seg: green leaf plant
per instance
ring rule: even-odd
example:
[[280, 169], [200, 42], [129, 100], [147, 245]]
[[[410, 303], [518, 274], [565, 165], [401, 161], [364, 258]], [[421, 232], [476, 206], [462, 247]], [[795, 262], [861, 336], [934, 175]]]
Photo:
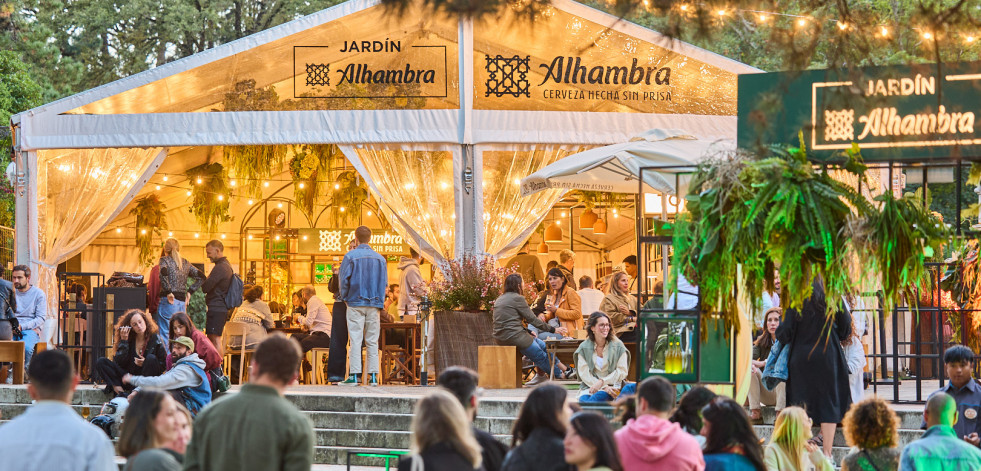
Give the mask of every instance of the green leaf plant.
[[208, 163], [190, 169], [186, 172], [190, 181], [194, 183], [192, 187], [192, 200], [189, 210], [195, 217], [203, 231], [213, 234], [217, 232], [219, 224], [231, 220], [229, 213], [229, 203], [231, 192], [227, 174], [223, 166], [217, 163]]
[[[678, 215], [673, 237], [674, 255], [669, 287], [674, 290], [679, 273], [700, 289], [702, 311], [706, 314], [717, 314], [727, 327], [739, 327], [737, 301], [740, 293], [752, 300], [760, 299], [764, 291], [777, 291], [776, 280], [779, 275], [779, 295], [784, 308], [800, 309], [812, 293], [812, 282], [823, 283], [827, 300], [837, 300], [855, 292], [858, 282], [849, 273], [880, 277], [887, 308], [899, 302], [903, 294], [930, 279], [923, 262], [939, 250], [939, 245], [948, 238], [949, 230], [913, 196], [896, 198], [887, 193], [870, 202], [852, 187], [832, 178], [826, 166], [817, 166], [808, 160], [803, 140], [800, 147], [771, 147], [766, 155], [735, 153], [704, 160], [695, 170], [686, 199], [686, 212]], [[864, 179], [866, 169], [857, 146], [847, 151], [842, 169]], [[828, 312], [832, 318], [840, 303], [828, 302]], [[742, 281], [736, 271], [741, 266]]]
[[157, 260], [152, 242], [154, 236], [161, 236], [161, 231], [168, 228], [164, 210], [165, 206], [156, 195], [152, 194], [136, 200], [134, 207], [130, 210], [129, 215], [136, 217], [136, 244], [139, 250], [139, 261], [144, 266], [151, 266]]

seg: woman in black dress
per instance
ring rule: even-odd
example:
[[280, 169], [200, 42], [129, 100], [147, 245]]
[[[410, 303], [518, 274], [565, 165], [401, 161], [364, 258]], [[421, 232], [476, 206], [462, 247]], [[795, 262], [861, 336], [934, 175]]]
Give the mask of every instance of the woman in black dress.
[[840, 341], [850, 337], [852, 323], [850, 313], [843, 307], [837, 311], [832, 322], [826, 316], [827, 303], [823, 284], [815, 281], [812, 296], [805, 302], [801, 311], [787, 308], [782, 322], [776, 332], [776, 339], [790, 348], [786, 389], [787, 406], [798, 405], [804, 407], [813, 422], [821, 424], [821, 437], [824, 454], [830, 456], [837, 423], [841, 422], [851, 403], [847, 366]]

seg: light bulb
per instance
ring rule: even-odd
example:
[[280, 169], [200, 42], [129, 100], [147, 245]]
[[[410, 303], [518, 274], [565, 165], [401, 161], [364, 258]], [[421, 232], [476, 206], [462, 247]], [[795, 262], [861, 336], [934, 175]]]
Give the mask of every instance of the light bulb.
[[344, 207], [340, 207], [339, 210], [341, 212], [345, 212], [345, 208]]
[[723, 10], [721, 9], [717, 11], [717, 14], [721, 17], [726, 15], [726, 10]]
[[614, 208], [613, 210], [612, 208], [612, 213], [615, 214], [619, 213], [618, 212], [618, 210]]
[[889, 30], [885, 27], [881, 27], [880, 31], [881, 35], [881, 36], [886, 37], [889, 35]]
[[280, 241], [280, 236], [278, 235], [277, 234], [274, 238], [274, 240], [278, 241], [279, 239]]
[[929, 32], [924, 32], [922, 35], [924, 39], [930, 39], [932, 38], [932, 34]]
[[308, 240], [308, 236], [306, 235], [305, 235], [301, 238], [304, 240]]
[[305, 185], [303, 182], [300, 182], [298, 185], [299, 188], [302, 189], [306, 186]]
[[334, 185], [335, 190], [336, 189], [340, 189], [340, 185], [336, 183]]
[[967, 36], [965, 40], [966, 40], [967, 43], [972, 43], [974, 42], [976, 38], [973, 36]]
[[145, 235], [147, 232], [147, 230], [146, 229], [142, 229], [141, 232], [141, 234]]
[[684, 4], [683, 4], [678, 8], [682, 11], [688, 11], [688, 5]]
[[168, 236], [171, 237], [173, 236], [173, 232], [168, 232]]
[[278, 208], [282, 208], [283, 207], [283, 203], [278, 203]]
[[806, 25], [806, 20], [802, 18], [798, 20], [798, 26], [802, 27]]
[[264, 187], [269, 187], [269, 183], [270, 182], [266, 181], [262, 183]]
[[162, 179], [162, 180], [166, 182], [167, 180], [168, 182], [168, 176], [164, 175]]
[[237, 185], [237, 181], [235, 180], [231, 180], [230, 183], [231, 186], [235, 186]]
[[194, 236], [195, 238], [199, 238], [200, 237], [199, 233], [195, 233]]
[[759, 16], [759, 20], [760, 22], [764, 22], [768, 21], [769, 17], [765, 14], [760, 14]]
[[190, 190], [189, 190], [186, 192], [187, 196], [191, 196], [192, 195], [192, 191]]
[[116, 233], [121, 233], [122, 231], [122, 229], [120, 228], [116, 228]]
[[251, 234], [250, 234], [247, 236], [248, 240], [252, 240], [253, 239], [253, 235]]
[[202, 184], [203, 182], [202, 178], [198, 177], [196, 180], [197, 185], [198, 184]]
[[226, 234], [221, 234], [220, 238], [223, 239], [227, 238], [226, 237]]
[[217, 198], [219, 201], [223, 201], [224, 197], [224, 195], [219, 194]]
[[567, 216], [567, 213], [563, 211], [561, 214], [561, 217], [564, 218]]
[[250, 198], [247, 202], [248, 205], [253, 205], [254, 203], [255, 202], [251, 199]]
[[367, 211], [367, 216], [370, 216], [368, 217], [372, 216], [372, 211], [370, 210]]
[[158, 192], [159, 191], [161, 190], [161, 186], [160, 185], [156, 185], [155, 188]]
[[839, 21], [837, 23], [838, 28], [843, 31], [847, 29], [849, 24]]

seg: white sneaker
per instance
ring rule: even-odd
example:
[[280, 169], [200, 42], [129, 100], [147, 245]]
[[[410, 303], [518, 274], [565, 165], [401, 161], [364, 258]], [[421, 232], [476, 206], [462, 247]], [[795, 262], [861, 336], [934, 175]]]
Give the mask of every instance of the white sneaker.
[[536, 376], [531, 380], [524, 384], [524, 387], [532, 387], [545, 382], [549, 381], [549, 376], [544, 374], [536, 374]]

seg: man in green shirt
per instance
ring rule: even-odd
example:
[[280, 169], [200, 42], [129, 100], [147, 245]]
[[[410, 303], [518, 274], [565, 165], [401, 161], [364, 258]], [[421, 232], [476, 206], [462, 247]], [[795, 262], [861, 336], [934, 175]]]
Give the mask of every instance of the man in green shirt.
[[184, 465], [184, 471], [300, 470], [309, 471], [312, 467], [314, 447], [314, 431], [310, 419], [283, 397], [286, 386], [297, 380], [302, 353], [299, 344], [281, 334], [273, 334], [258, 345], [251, 362], [252, 380], [237, 393], [227, 394], [202, 410], [195, 420], [192, 437], [187, 449]]
[[924, 418], [929, 428], [923, 436], [907, 445], [901, 455], [899, 471], [976, 471], [981, 469], [981, 450], [959, 437], [952, 426], [958, 421], [957, 405], [953, 397], [940, 391], [929, 398], [924, 413]]

